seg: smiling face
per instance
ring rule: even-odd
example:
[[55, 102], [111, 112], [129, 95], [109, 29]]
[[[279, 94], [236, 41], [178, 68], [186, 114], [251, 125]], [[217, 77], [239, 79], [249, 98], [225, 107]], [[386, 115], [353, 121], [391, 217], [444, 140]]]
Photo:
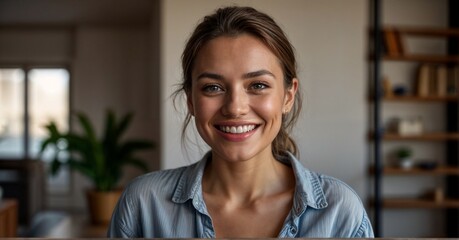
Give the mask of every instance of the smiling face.
[[211, 148], [214, 155], [229, 161], [238, 161], [251, 159], [258, 156], [267, 154], [271, 155], [271, 144], [281, 128], [282, 122], [282, 113], [288, 112], [293, 104], [298, 82], [294, 79], [291, 88], [286, 89], [284, 85], [283, 72], [278, 59], [261, 41], [251, 35], [243, 34], [235, 37], [218, 37], [205, 44], [197, 55], [192, 72], [192, 84], [191, 91], [187, 95], [189, 111], [194, 116], [197, 129], [202, 138]]

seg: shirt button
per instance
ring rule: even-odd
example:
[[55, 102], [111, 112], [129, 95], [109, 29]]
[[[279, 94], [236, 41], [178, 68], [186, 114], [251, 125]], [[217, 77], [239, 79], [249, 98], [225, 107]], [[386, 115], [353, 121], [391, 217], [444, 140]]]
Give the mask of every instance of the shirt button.
[[297, 233], [297, 229], [293, 227], [290, 228], [290, 233], [294, 235]]

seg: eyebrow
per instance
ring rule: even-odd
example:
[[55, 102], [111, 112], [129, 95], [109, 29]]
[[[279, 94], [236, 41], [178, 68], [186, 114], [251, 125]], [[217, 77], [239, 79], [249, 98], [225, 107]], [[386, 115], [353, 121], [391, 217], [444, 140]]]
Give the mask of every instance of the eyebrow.
[[206, 72], [199, 74], [197, 78], [197, 80], [199, 80], [203, 78], [208, 78], [218, 80], [223, 80], [224, 78], [223, 76], [218, 74]]
[[[247, 73], [246, 73], [242, 75], [242, 78], [245, 79], [253, 78], [265, 75], [268, 75], [274, 78], [275, 78], [275, 75], [269, 71], [264, 69], [256, 71]], [[208, 78], [218, 80], [224, 80], [224, 78], [222, 75], [214, 73], [206, 72], [202, 72], [204, 73], [199, 74], [197, 78], [197, 80], [204, 78]]]
[[243, 75], [244, 80], [245, 79], [249, 78], [253, 78], [265, 75], [268, 75], [274, 78], [275, 78], [274, 74], [267, 70], [261, 69], [263, 70], [260, 70], [252, 72], [247, 73]]

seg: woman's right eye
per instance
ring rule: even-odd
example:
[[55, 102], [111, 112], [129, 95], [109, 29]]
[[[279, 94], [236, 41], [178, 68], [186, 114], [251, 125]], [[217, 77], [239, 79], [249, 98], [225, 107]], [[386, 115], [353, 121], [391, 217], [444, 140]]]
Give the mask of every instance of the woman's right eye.
[[216, 93], [224, 90], [219, 86], [217, 85], [207, 85], [203, 87], [203, 91], [207, 93]]

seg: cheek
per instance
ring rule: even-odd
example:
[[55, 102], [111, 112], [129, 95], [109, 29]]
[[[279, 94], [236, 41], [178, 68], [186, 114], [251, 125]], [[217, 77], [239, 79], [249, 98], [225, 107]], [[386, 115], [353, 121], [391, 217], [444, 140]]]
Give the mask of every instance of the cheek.
[[202, 125], [206, 125], [211, 118], [215, 115], [219, 108], [219, 104], [217, 100], [213, 98], [197, 97], [195, 97], [194, 100], [195, 105], [194, 106], [195, 117], [197, 124]]
[[254, 106], [257, 110], [258, 114], [262, 116], [266, 121], [275, 121], [279, 119], [280, 120], [282, 116], [282, 99], [277, 96], [267, 96], [267, 97], [259, 99], [258, 100], [254, 105]]

